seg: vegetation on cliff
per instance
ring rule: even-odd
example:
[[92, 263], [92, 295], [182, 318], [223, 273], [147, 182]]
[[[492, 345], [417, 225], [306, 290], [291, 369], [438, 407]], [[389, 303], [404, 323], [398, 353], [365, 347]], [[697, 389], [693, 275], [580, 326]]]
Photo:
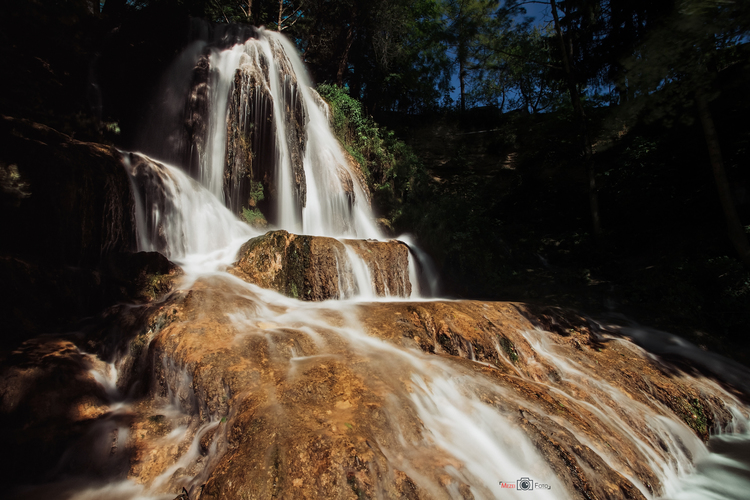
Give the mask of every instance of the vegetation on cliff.
[[406, 199], [413, 195], [417, 183], [424, 180], [426, 171], [411, 147], [398, 138], [393, 131], [380, 126], [366, 112], [362, 103], [350, 96], [347, 88], [329, 84], [322, 84], [317, 87], [318, 92], [328, 103], [331, 109], [333, 130], [347, 151], [357, 162], [364, 173], [379, 209], [391, 220], [398, 216]]

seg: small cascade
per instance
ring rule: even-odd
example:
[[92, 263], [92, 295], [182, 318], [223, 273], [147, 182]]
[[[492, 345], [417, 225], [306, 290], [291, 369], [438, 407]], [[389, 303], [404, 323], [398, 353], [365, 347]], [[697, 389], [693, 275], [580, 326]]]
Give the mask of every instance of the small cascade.
[[191, 270], [204, 269], [203, 263], [214, 269], [218, 263], [229, 264], [235, 259], [237, 248], [249, 238], [258, 233], [232, 215], [220, 201], [202, 185], [189, 177], [180, 169], [156, 162], [143, 155], [131, 153], [123, 155], [123, 162], [131, 177], [131, 184], [135, 195], [138, 245], [140, 251], [157, 251]]
[[250, 283], [282, 292], [291, 297], [312, 301], [335, 299], [373, 300], [383, 298], [395, 299], [407, 298], [413, 296], [409, 276], [409, 253], [406, 245], [394, 240], [386, 241], [352, 240], [291, 234], [285, 231], [272, 231], [249, 241], [240, 248], [236, 265], [228, 271]]
[[346, 245], [345, 250], [344, 258], [348, 265], [344, 268], [351, 273], [346, 278], [355, 284], [355, 295], [364, 299], [373, 299], [377, 296], [374, 290], [372, 276], [369, 267], [363, 259], [357, 254], [352, 246]]
[[409, 253], [401, 251], [402, 244], [393, 241], [389, 242], [381, 242], [357, 240], [342, 240], [347, 248], [347, 257], [354, 272], [355, 277], [362, 294], [364, 289], [370, 289], [371, 296], [386, 297], [409, 297], [413, 294], [409, 277]]

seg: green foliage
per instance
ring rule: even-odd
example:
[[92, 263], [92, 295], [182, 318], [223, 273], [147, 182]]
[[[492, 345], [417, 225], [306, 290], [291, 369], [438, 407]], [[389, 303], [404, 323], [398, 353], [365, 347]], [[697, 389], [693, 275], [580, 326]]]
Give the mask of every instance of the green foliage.
[[394, 212], [407, 195], [413, 190], [413, 184], [418, 176], [424, 175], [423, 167], [411, 148], [396, 137], [394, 132], [379, 126], [364, 110], [362, 104], [350, 96], [347, 89], [327, 84], [318, 85], [318, 92], [330, 105], [333, 117], [334, 132], [346, 149], [359, 164], [377, 198], [386, 205], [387, 212]]
[[259, 209], [242, 208], [242, 217], [245, 221], [247, 223], [255, 227], [264, 227], [267, 223], [266, 219]]
[[262, 183], [251, 180], [250, 183], [250, 187], [249, 198], [252, 205], [254, 205], [261, 201], [265, 198], [264, 192], [264, 188]]
[[516, 349], [514, 344], [511, 340], [503, 336], [499, 335], [497, 336], [501, 347], [508, 357], [514, 364], [518, 361], [519, 357]]

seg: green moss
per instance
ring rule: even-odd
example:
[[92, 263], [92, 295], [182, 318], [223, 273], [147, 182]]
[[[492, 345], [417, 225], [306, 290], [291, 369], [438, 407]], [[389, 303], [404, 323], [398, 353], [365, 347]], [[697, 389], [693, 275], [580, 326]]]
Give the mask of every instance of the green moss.
[[311, 269], [311, 251], [310, 246], [312, 237], [307, 236], [297, 236], [288, 247], [286, 260], [287, 264], [284, 269], [283, 280], [285, 285], [282, 289], [287, 289], [287, 295], [299, 299], [312, 299], [309, 286], [306, 286], [305, 274], [306, 270]]
[[265, 198], [263, 184], [260, 182], [252, 181], [251, 179], [250, 186], [250, 190], [249, 197], [252, 203], [254, 204], [261, 201]]
[[147, 336], [144, 332], [144, 334], [139, 335], [132, 340], [130, 344], [130, 350], [131, 354], [135, 357], [139, 356], [143, 350], [146, 346], [147, 342]]
[[264, 227], [267, 225], [267, 221], [264, 216], [260, 210], [256, 208], [252, 209], [246, 208], [242, 208], [242, 217], [246, 223], [254, 227]]
[[690, 413], [685, 420], [691, 428], [693, 428], [696, 432], [702, 436], [708, 435], [708, 426], [702, 402], [699, 399], [695, 398], [690, 401]]
[[157, 272], [157, 273], [147, 275], [140, 281], [141, 285], [140, 292], [141, 297], [146, 298], [150, 300], [154, 300], [167, 293], [171, 290], [173, 279], [172, 275], [163, 275]]
[[515, 364], [519, 358], [518, 353], [512, 341], [504, 336], [498, 335], [498, 340], [501, 347], [511, 361]]
[[367, 498], [366, 493], [362, 490], [361, 490], [359, 486], [359, 482], [353, 472], [350, 472], [347, 476], [347, 483], [354, 493], [358, 499], [363, 499]]
[[163, 436], [168, 434], [172, 429], [170, 422], [164, 415], [152, 415], [148, 417], [148, 425], [150, 429], [155, 435], [159, 436]]

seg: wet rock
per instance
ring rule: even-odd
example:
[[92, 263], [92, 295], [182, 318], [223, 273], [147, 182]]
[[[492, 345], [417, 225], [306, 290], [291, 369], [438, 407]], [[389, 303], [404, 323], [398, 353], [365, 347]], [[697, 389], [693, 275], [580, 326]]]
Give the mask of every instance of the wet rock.
[[114, 253], [107, 257], [102, 267], [102, 273], [112, 282], [110, 287], [117, 287], [120, 294], [120, 300], [143, 303], [153, 301], [165, 295], [173, 290], [176, 280], [184, 274], [180, 267], [167, 259], [164, 255], [157, 252]]
[[58, 463], [65, 450], [86, 433], [86, 423], [94, 421], [107, 412], [106, 395], [89, 371], [93, 366], [92, 360], [78, 349], [75, 338], [60, 336], [47, 336], [25, 342], [3, 359], [0, 368], [0, 445], [6, 453], [12, 454], [13, 459], [6, 462], [0, 474], [4, 484], [31, 481], [38, 477], [38, 471], [50, 469]]
[[393, 296], [408, 297], [411, 293], [411, 284], [408, 279], [409, 251], [406, 245], [395, 240], [385, 242], [365, 240], [343, 240], [345, 245], [353, 250], [356, 255], [367, 265], [375, 294], [379, 296]]
[[[257, 208], [267, 214], [271, 204], [276, 198], [278, 189], [275, 184], [276, 138], [273, 117], [273, 101], [268, 84], [268, 65], [263, 56], [259, 54], [260, 64], [243, 64], [237, 71], [228, 109], [226, 164], [224, 172], [224, 191], [230, 210], [237, 214], [247, 207]], [[263, 189], [263, 200], [256, 199], [254, 192], [259, 184]]]
[[[408, 247], [397, 241], [386, 242], [351, 240], [338, 240], [331, 238], [295, 235], [284, 231], [272, 231], [248, 241], [239, 251], [238, 260], [230, 272], [250, 283], [281, 292], [288, 296], [304, 300], [318, 301], [346, 297], [358, 292], [358, 286], [369, 286], [377, 296], [410, 296], [411, 285], [408, 279]], [[357, 259], [368, 268], [370, 283], [359, 284], [355, 279], [352, 258]]]
[[[273, 220], [276, 215], [273, 211], [279, 196], [277, 151], [279, 147], [277, 135], [277, 123], [269, 73], [269, 63], [262, 52], [257, 51], [250, 54], [243, 54], [239, 69], [235, 73], [234, 84], [230, 97], [227, 124], [227, 147], [224, 189], [230, 210], [239, 215], [244, 207], [255, 206], [266, 216]], [[281, 71], [280, 78], [281, 89], [280, 102], [276, 103], [282, 111], [283, 140], [291, 161], [293, 199], [299, 216], [306, 203], [307, 189], [303, 162], [306, 138], [305, 127], [307, 118], [303, 102], [299, 94], [298, 83], [290, 62], [283, 50], [275, 41], [271, 41], [272, 54]], [[253, 200], [252, 194], [258, 185], [263, 185], [264, 200]]]
[[[603, 350], [586, 340], [593, 333], [572, 321], [573, 332], [562, 334], [535, 328], [530, 307], [523, 304], [468, 301], [403, 302], [350, 305], [331, 302], [314, 307], [266, 302], [269, 294], [229, 277], [215, 275], [198, 279], [189, 290], [177, 290], [159, 303], [120, 310], [116, 323], [141, 334], [120, 352], [120, 392], [130, 394], [126, 443], [118, 441], [113, 457], [125, 450], [128, 461], [110, 477], [127, 478], [158, 493], [213, 499], [253, 496], [260, 498], [397, 498], [428, 499], [457, 493], [467, 498], [492, 498], [494, 482], [520, 479], [499, 474], [491, 485], [476, 475], [472, 455], [458, 459], [454, 448], [471, 439], [471, 418], [515, 453], [514, 461], [536, 454], [542, 458], [534, 472], [549, 468], [548, 477], [531, 479], [554, 484], [552, 494], [574, 498], [642, 498], [663, 493], [659, 468], [687, 450], [681, 443], [705, 437], [702, 426], [681, 426], [688, 411], [703, 413], [706, 428], [726, 428], [733, 417], [728, 408], [739, 408], [737, 399], [710, 380], [664, 368], [628, 340], [607, 337]], [[33, 406], [28, 398], [42, 401], [46, 392], [16, 391], [18, 375], [3, 387], [1, 408]], [[78, 355], [74, 345], [35, 349], [38, 359], [63, 359]], [[112, 419], [91, 410], [91, 428], [106, 428]], [[25, 370], [19, 357], [3, 365], [3, 374]], [[266, 236], [292, 248], [292, 234], [277, 232]], [[69, 414], [74, 404], [66, 399], [58, 401], [54, 414]], [[659, 423], [668, 420], [680, 437], [671, 441]], [[6, 434], [10, 442], [22, 422], [13, 420]], [[68, 374], [82, 373], [81, 363], [69, 363]], [[102, 390], [83, 383], [82, 393], [100, 394]], [[455, 417], [447, 418], [440, 408], [455, 405]], [[483, 464], [493, 470], [503, 464]]]
[[[189, 374], [195, 397], [194, 408], [202, 415], [226, 415], [226, 426], [222, 423], [211, 438], [223, 441], [226, 451], [206, 479], [201, 499], [237, 497], [250, 490], [260, 497], [306, 497], [387, 496], [413, 498], [433, 498], [425, 482], [439, 488], [453, 487], [472, 495], [469, 486], [442, 472], [451, 459], [427, 437], [429, 433], [411, 405], [409, 368], [372, 352], [365, 354], [337, 342], [337, 335], [315, 328], [332, 346], [321, 354], [313, 338], [297, 327], [250, 319], [229, 326], [221, 321], [222, 309], [235, 310], [223, 302], [233, 295], [228, 284], [221, 285], [199, 281], [189, 297], [173, 297], [172, 307], [184, 311], [185, 319], [164, 327], [151, 345], [157, 359], [171, 359]], [[707, 388], [688, 378], [670, 379], [625, 341], [615, 341], [603, 352], [588, 347], [581, 353], [567, 337], [548, 332], [524, 333], [534, 329], [522, 304], [450, 302], [371, 304], [356, 307], [366, 335], [403, 347], [418, 346], [448, 363], [445, 369], [474, 374], [476, 385], [470, 389], [525, 433], [533, 446], [542, 454], [567, 492], [575, 498], [645, 498], [629, 477], [659, 492], [659, 481], [630, 435], [589, 410], [588, 405], [615, 409], [626, 402], [614, 399], [605, 386], [578, 384], [561, 376], [555, 358], [547, 355], [545, 349], [576, 365], [582, 371], [601, 374], [598, 380], [655, 413], [664, 415], [667, 394], [645, 390], [625, 374], [637, 370], [653, 386], [668, 386], [671, 396], [696, 397]], [[399, 463], [397, 436], [426, 448], [421, 452], [414, 452]], [[340, 314], [335, 309], [315, 317], [316, 324], [342, 325]], [[514, 361], [501, 346], [498, 337], [507, 339], [518, 355]], [[721, 414], [725, 403], [716, 398], [705, 413]], [[659, 449], [657, 437], [646, 435], [640, 438]], [[488, 381], [501, 392], [484, 389], [480, 380]], [[626, 420], [634, 417], [638, 410], [620, 414]], [[199, 309], [213, 314], [194, 316]], [[541, 340], [549, 343], [542, 348], [535, 343]], [[728, 419], [712, 425], [727, 425]], [[167, 375], [158, 378], [169, 384]]]
[[199, 58], [193, 71], [184, 111], [183, 126], [187, 147], [179, 148], [183, 155], [188, 155], [183, 160], [184, 164], [189, 166], [194, 175], [198, 173], [200, 157], [204, 154], [206, 147], [209, 113], [209, 91], [210, 63], [208, 54], [202, 54]]

